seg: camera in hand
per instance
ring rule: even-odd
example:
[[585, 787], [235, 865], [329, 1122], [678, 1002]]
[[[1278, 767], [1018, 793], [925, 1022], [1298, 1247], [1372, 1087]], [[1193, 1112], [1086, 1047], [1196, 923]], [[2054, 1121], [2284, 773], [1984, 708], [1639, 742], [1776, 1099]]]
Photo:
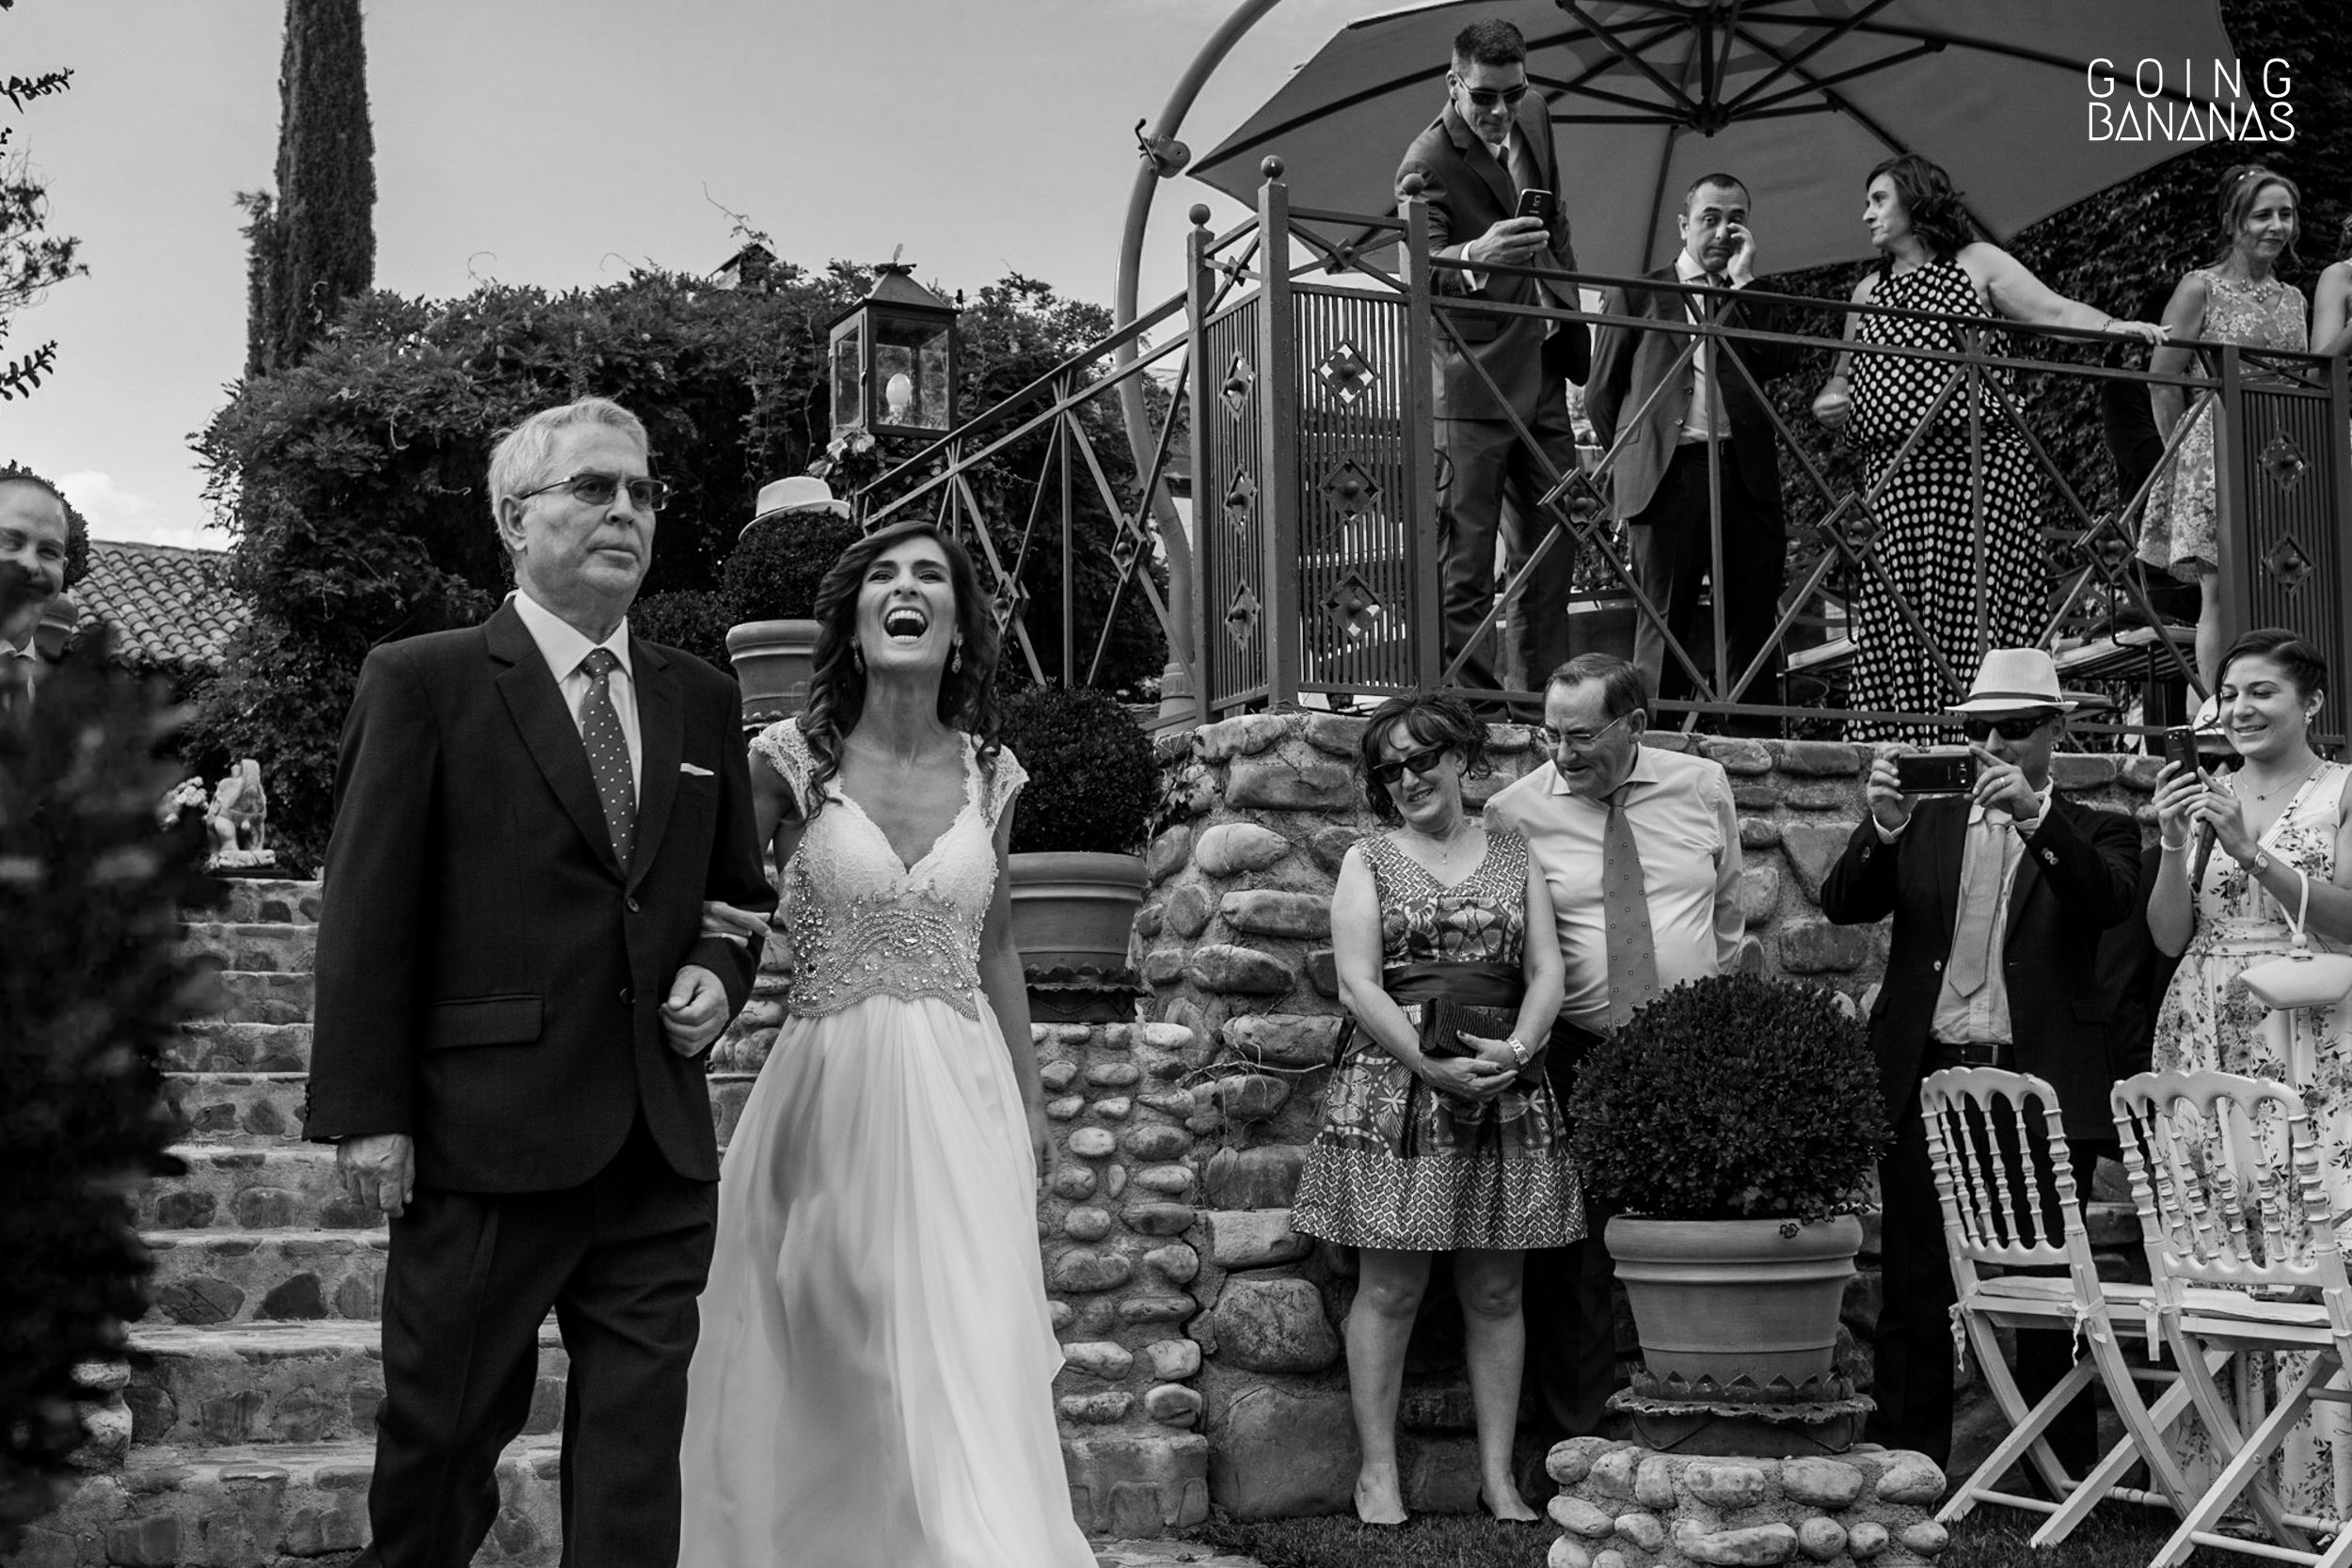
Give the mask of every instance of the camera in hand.
[[2179, 769], [2176, 777], [2196, 773], [2199, 768], [2199, 757], [2195, 731], [2189, 726], [2175, 726], [2167, 729], [2164, 736], [2164, 761]]
[[1518, 196], [1516, 215], [1521, 217], [1535, 217], [1549, 227], [1555, 198], [1549, 190], [1531, 188], [1520, 192]]
[[1973, 789], [1979, 774], [1979, 759], [1972, 752], [1960, 751], [1898, 755], [1894, 760], [1899, 787], [1905, 795], [1965, 795]]

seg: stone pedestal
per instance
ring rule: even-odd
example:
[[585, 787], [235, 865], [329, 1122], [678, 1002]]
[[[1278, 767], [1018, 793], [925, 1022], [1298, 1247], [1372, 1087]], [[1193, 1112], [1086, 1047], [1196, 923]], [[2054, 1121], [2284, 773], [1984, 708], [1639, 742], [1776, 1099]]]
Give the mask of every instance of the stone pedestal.
[[1549, 1515], [1564, 1531], [1548, 1555], [1549, 1568], [1688, 1568], [1692, 1565], [1823, 1564], [1833, 1568], [1931, 1564], [1948, 1544], [1947, 1530], [1931, 1516], [1946, 1484], [1943, 1472], [1923, 1454], [1863, 1445], [1835, 1458], [1757, 1459], [1665, 1453], [1630, 1442], [1580, 1436], [1553, 1447], [1546, 1465], [1561, 1491], [1549, 1504]]

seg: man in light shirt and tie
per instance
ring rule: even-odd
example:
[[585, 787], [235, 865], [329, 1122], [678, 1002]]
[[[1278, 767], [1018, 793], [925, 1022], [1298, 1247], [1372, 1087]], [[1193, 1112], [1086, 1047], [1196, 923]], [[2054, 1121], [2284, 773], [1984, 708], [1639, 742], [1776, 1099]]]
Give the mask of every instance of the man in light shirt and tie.
[[20, 467], [0, 467], [0, 715], [14, 711], [30, 698], [40, 662], [35, 640], [43, 613], [63, 588], [71, 537], [70, 509], [61, 492], [47, 481]]
[[[1502, 536], [1507, 570], [1516, 576], [1549, 529], [1549, 517], [1534, 504], [1551, 483], [1543, 457], [1561, 473], [1575, 468], [1575, 445], [1564, 384], [1585, 377], [1590, 343], [1582, 323], [1449, 310], [1436, 332], [1434, 358], [1436, 436], [1445, 459], [1439, 494], [1445, 657], [1449, 662], [1466, 646], [1493, 606], [1497, 533]], [[1400, 204], [1409, 179], [1420, 179], [1434, 254], [1476, 265], [1490, 262], [1573, 271], [1575, 263], [1547, 106], [1529, 87], [1524, 38], [1509, 21], [1486, 20], [1465, 26], [1454, 40], [1445, 110], [1409, 146], [1396, 174]], [[1564, 540], [1540, 561], [1502, 630], [1464, 662], [1456, 686], [1492, 689], [1502, 676], [1534, 679], [1569, 656], [1565, 628], [1574, 554]], [[1437, 269], [1433, 286], [1443, 295], [1521, 305], [1576, 306], [1576, 289], [1515, 274]], [[1522, 195], [1534, 190], [1549, 196], [1548, 215], [1519, 215]], [[1519, 441], [1511, 416], [1524, 423], [1542, 453]]]
[[[1823, 884], [1819, 904], [1829, 921], [1847, 925], [1893, 918], [1888, 961], [1868, 1026], [1895, 1141], [1880, 1164], [1884, 1300], [1878, 1322], [1868, 1440], [1948, 1460], [1954, 1394], [1950, 1307], [1955, 1298], [1920, 1108], [1920, 1082], [1943, 1069], [1984, 1065], [2039, 1075], [2057, 1090], [2079, 1195], [2089, 1195], [2094, 1158], [2119, 1150], [2108, 1109], [2111, 997], [2095, 982], [2102, 931], [2135, 913], [2140, 867], [2139, 831], [2130, 817], [2063, 800], [2051, 786], [2051, 756], [2074, 702], [2062, 697], [2051, 656], [2038, 648], [1993, 649], [1956, 706], [1979, 770], [1965, 793], [1909, 794], [1891, 754], [1873, 761], [1866, 792], [1869, 811]], [[2016, 1373], [2027, 1400], [2037, 1400], [2063, 1374], [2072, 1357], [2063, 1333], [2020, 1333]], [[2080, 1396], [2048, 1431], [2056, 1456], [2078, 1476], [2097, 1456], [2094, 1406]]]
[[[1720, 763], [1641, 743], [1648, 722], [1646, 684], [1637, 666], [1612, 655], [1580, 655], [1552, 672], [1544, 693], [1544, 738], [1551, 759], [1495, 796], [1486, 808], [1486, 822], [1521, 834], [1552, 895], [1566, 990], [1546, 1055], [1546, 1072], [1565, 1106], [1584, 1053], [1661, 990], [1730, 970], [1746, 933], [1738, 897], [1743, 858], [1731, 786]], [[1613, 1269], [1601, 1235], [1608, 1216], [1587, 1197], [1588, 1239], [1527, 1255], [1524, 1301], [1529, 1361], [1547, 1437], [1590, 1434], [1599, 1429], [1615, 1379]]]

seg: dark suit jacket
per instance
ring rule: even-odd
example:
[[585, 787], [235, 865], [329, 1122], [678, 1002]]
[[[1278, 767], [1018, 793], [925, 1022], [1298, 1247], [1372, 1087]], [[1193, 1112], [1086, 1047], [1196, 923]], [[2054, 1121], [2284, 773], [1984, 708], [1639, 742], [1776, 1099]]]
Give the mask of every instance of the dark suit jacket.
[[[1463, 245], [1516, 214], [1517, 198], [1506, 172], [1449, 103], [1438, 119], [1416, 136], [1396, 174], [1400, 205], [1406, 175], [1422, 176], [1435, 254], [1458, 259]], [[1540, 318], [1450, 314], [1447, 319], [1501, 390], [1511, 410], [1527, 420], [1547, 387], [1557, 392], [1563, 380], [1583, 380], [1590, 353], [1582, 323], [1563, 323], [1547, 360], [1546, 322]], [[1440, 327], [1435, 353], [1436, 413], [1441, 418], [1502, 420], [1506, 413]], [[1515, 122], [1554, 199], [1551, 264], [1572, 271], [1576, 266], [1565, 209], [1559, 201], [1558, 167], [1546, 104], [1532, 91], [1520, 103]], [[1489, 274], [1482, 290], [1470, 291], [1464, 274], [1443, 270], [1435, 276], [1438, 292], [1523, 305], [1540, 304], [1542, 288], [1533, 277]], [[1575, 290], [1563, 284], [1553, 301], [1574, 307]]]
[[618, 864], [577, 725], [529, 631], [510, 603], [479, 626], [382, 644], [367, 657], [343, 735], [317, 947], [315, 1024], [305, 1133], [315, 1140], [399, 1132], [414, 1136], [420, 1184], [482, 1192], [548, 1191], [585, 1182], [617, 1153], [640, 1113], [670, 1165], [688, 1179], [716, 1180], [717, 1161], [704, 1062], [680, 1056], [666, 1044], [658, 1011], [679, 967], [700, 963], [721, 977], [734, 1009], [746, 998], [758, 955], [699, 932], [704, 899], [772, 908], [755, 841], [736, 684], [692, 656], [638, 640], [630, 644], [644, 757], [632, 864]]
[[[2018, 1068], [2053, 1084], [2069, 1137], [2110, 1138], [2109, 1001], [2098, 989], [2095, 973], [2102, 931], [2137, 909], [2140, 854], [2138, 828], [2122, 815], [2082, 806], [2054, 796], [2018, 864], [2010, 894], [2003, 963]], [[1964, 798], [1931, 798], [1918, 802], [1909, 826], [1893, 846], [1883, 845], [1867, 816], [1823, 885], [1820, 902], [1826, 918], [1841, 925], [1894, 918], [1885, 977], [1869, 1022], [1889, 1117], [1902, 1116], [1915, 1090], [1955, 925], [1969, 804]]]
[[[1736, 355], [1761, 383], [1795, 370], [1802, 352], [1786, 346], [1725, 341], [1721, 345], [1720, 395], [1733, 442], [1727, 458], [1736, 463], [1748, 494], [1777, 517], [1781, 509], [1773, 424], [1764, 405], [1729, 360]], [[1692, 340], [1683, 335], [1602, 325], [1594, 332], [1591, 374], [1585, 385], [1586, 409], [1604, 448], [1618, 439], [1620, 417], [1638, 412]], [[1685, 367], [1629, 433], [1611, 469], [1613, 510], [1621, 521], [1636, 516], [1648, 505], [1674, 453], [1689, 397], [1690, 367]], [[1686, 302], [1694, 297], [1668, 290], [1613, 287], [1606, 293], [1606, 312], [1661, 320], [1687, 321]], [[1784, 309], [1739, 301], [1728, 308], [1727, 324], [1774, 332], [1785, 328]], [[1672, 266], [1647, 275], [1671, 285], [1677, 278]]]

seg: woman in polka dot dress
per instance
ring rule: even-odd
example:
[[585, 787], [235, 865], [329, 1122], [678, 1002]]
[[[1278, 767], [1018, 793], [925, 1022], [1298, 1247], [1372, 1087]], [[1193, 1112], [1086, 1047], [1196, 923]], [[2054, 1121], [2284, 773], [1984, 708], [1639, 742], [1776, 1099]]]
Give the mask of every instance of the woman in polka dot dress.
[[[1973, 474], [1969, 394], [1964, 382], [1936, 405], [1956, 368], [1947, 360], [1844, 352], [1813, 411], [1829, 429], [1848, 428], [1861, 446], [1878, 529], [1870, 550], [1884, 574], [1864, 572], [1852, 604], [1855, 651], [1848, 705], [1857, 710], [1938, 713], [1970, 679], [1986, 648], [2037, 645], [2046, 615], [2045, 572], [2035, 519], [2036, 473], [2023, 439], [1986, 388], [1981, 420], [1981, 494]], [[1878, 165], [1867, 181], [1865, 223], [1882, 260], [1851, 293], [1855, 304], [2117, 333], [2160, 343], [2162, 327], [2122, 320], [2052, 292], [2007, 252], [1979, 238], [1944, 170], [1914, 153]], [[1849, 341], [1901, 347], [2000, 352], [1983, 332], [1952, 322], [1854, 311], [1846, 318]], [[1884, 738], [1916, 733], [1896, 721], [1856, 721], [1847, 727], [1850, 738]], [[1898, 456], [1924, 420], [1930, 428], [1907, 455]], [[1930, 648], [1949, 662], [1950, 690]]]

